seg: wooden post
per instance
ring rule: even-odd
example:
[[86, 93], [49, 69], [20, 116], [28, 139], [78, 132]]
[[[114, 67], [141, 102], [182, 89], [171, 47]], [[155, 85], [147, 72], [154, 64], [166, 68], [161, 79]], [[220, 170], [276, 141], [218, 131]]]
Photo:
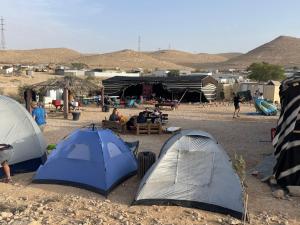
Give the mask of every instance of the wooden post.
[[25, 101], [26, 103], [26, 108], [29, 113], [31, 113], [31, 109], [32, 95], [32, 90], [30, 89], [28, 89], [25, 91], [26, 95], [25, 93], [26, 97]]
[[69, 110], [68, 103], [69, 105], [68, 100], [68, 89], [66, 88], [64, 88], [63, 96], [64, 106], [64, 118], [67, 119], [68, 119], [68, 112]]
[[101, 104], [103, 108], [104, 105], [104, 87], [102, 87], [101, 92]]

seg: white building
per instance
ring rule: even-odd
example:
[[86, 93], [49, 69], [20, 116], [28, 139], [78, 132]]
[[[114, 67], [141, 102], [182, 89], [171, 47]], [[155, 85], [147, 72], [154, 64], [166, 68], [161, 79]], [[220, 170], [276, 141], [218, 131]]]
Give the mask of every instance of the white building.
[[95, 71], [91, 70], [93, 71], [85, 71], [85, 75], [87, 76], [94, 77], [103, 77], [108, 78], [116, 76], [120, 76], [133, 77], [139, 77], [141, 72], [129, 73], [122, 71], [107, 70], [105, 71]]
[[12, 74], [14, 70], [14, 68], [9, 66], [3, 66], [1, 70], [0, 71], [1, 74]]
[[205, 75], [206, 75], [210, 76], [214, 74], [211, 72], [198, 72], [196, 73], [191, 73], [190, 75], [194, 76]]
[[157, 71], [153, 71], [151, 75], [153, 76], [160, 77], [167, 77], [167, 76], [170, 71], [168, 70], [155, 70]]
[[45, 105], [53, 103], [52, 102], [52, 100], [58, 100], [63, 99], [63, 89], [59, 89], [57, 90], [53, 90], [47, 91], [47, 92], [44, 98], [44, 103]]
[[84, 76], [86, 71], [84, 70], [77, 70], [65, 69], [64, 71], [64, 75], [67, 76]]

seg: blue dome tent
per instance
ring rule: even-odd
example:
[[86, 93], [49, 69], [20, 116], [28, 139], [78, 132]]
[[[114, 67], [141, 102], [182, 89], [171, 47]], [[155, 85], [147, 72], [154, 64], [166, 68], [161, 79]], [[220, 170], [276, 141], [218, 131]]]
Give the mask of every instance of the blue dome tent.
[[49, 156], [48, 159], [44, 165], [40, 166], [33, 180], [34, 183], [48, 183], [63, 184], [81, 187], [106, 195], [110, 192], [110, 190], [127, 178], [135, 174], [137, 169], [137, 163], [134, 155], [130, 149], [123, 140], [118, 137], [110, 130], [99, 130], [92, 128], [85, 128], [76, 130], [58, 144]]

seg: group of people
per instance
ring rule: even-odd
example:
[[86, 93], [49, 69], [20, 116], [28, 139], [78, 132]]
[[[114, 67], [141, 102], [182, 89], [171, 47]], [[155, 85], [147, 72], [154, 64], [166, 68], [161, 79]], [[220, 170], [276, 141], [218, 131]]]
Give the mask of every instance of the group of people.
[[153, 111], [147, 108], [143, 111], [139, 113], [137, 117], [131, 117], [129, 120], [119, 112], [117, 108], [114, 108], [109, 118], [110, 121], [119, 122], [126, 125], [127, 130], [133, 130], [135, 126], [135, 122], [138, 123], [145, 123], [149, 120], [147, 119], [151, 120], [152, 123], [157, 123], [161, 122], [161, 111], [157, 108], [156, 107]]

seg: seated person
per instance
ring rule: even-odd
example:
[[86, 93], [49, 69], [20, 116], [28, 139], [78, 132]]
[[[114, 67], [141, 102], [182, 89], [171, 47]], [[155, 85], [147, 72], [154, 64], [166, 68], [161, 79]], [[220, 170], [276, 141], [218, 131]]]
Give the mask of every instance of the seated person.
[[147, 119], [144, 112], [140, 112], [137, 118], [137, 123], [146, 123], [147, 121]]
[[128, 120], [128, 118], [127, 117], [123, 115], [118, 111], [117, 114], [119, 118], [120, 123], [125, 124]]
[[152, 117], [151, 122], [154, 123], [160, 123], [162, 121], [161, 118], [161, 113], [159, 109], [157, 108], [155, 108], [153, 114], [152, 112]]
[[73, 99], [72, 99], [69, 105], [72, 109], [72, 110], [76, 110], [78, 107], [78, 102], [77, 102]]
[[109, 121], [112, 121], [119, 122], [120, 120], [119, 114], [117, 108], [114, 108], [111, 115], [110, 114]]
[[263, 100], [264, 100], [263, 93], [260, 93], [259, 97], [257, 98]]
[[158, 109], [160, 108], [155, 108], [153, 114], [155, 116], [160, 116], [161, 114], [160, 110]]
[[135, 126], [135, 124], [134, 119], [135, 121], [134, 117], [132, 117], [127, 121], [126, 126], [127, 130], [134, 130]]

